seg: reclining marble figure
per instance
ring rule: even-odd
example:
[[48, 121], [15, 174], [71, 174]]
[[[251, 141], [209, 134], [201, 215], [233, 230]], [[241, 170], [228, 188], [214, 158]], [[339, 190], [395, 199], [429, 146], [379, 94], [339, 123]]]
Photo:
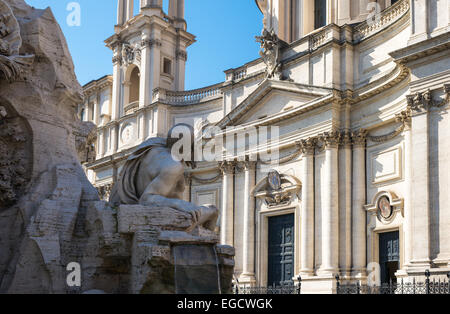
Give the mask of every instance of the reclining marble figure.
[[127, 160], [111, 193], [110, 199], [110, 203], [114, 205], [134, 205], [138, 204], [151, 207], [169, 207], [181, 211], [188, 212], [192, 215], [194, 223], [190, 230], [200, 226], [211, 231], [215, 229], [219, 213], [217, 208], [213, 205], [203, 206], [198, 206], [182, 199], [185, 186], [184, 167], [183, 163], [195, 165], [194, 162], [185, 160], [177, 161], [172, 156], [172, 147], [175, 142], [181, 138], [172, 137], [173, 130], [178, 127], [188, 128], [190, 132], [193, 144], [193, 137], [194, 131], [191, 126], [183, 124], [178, 124], [169, 131], [167, 139], [161, 138], [152, 138], [142, 143], [134, 153]]

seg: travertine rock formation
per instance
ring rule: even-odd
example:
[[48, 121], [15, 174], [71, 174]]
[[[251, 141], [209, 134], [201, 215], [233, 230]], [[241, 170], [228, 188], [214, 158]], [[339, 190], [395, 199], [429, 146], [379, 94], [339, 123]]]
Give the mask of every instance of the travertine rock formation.
[[[0, 293], [57, 293], [103, 291], [109, 293], [174, 292], [174, 266], [171, 248], [179, 244], [201, 244], [215, 246], [217, 240], [213, 234], [198, 229], [193, 233], [184, 232], [191, 224], [189, 214], [164, 209], [144, 207], [128, 207], [112, 208], [108, 203], [100, 202], [97, 192], [88, 181], [80, 164], [80, 159], [88, 158], [93, 143], [92, 125], [85, 125], [77, 120], [75, 110], [77, 104], [81, 102], [81, 88], [74, 73], [74, 66], [64, 37], [50, 9], [40, 10], [30, 7], [22, 0], [0, 0], [0, 227]], [[223, 292], [229, 290], [233, 268], [233, 248], [218, 248], [217, 253], [221, 268]], [[66, 283], [67, 265], [73, 262], [81, 263], [82, 287], [69, 287]]]

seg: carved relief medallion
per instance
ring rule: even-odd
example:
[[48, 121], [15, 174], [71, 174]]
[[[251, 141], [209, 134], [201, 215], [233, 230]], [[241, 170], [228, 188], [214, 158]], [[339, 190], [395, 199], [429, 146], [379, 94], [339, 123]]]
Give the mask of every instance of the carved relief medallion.
[[378, 207], [379, 213], [381, 217], [385, 219], [389, 219], [392, 215], [393, 213], [393, 209], [388, 198], [385, 196], [384, 196], [379, 199], [377, 207]]
[[132, 140], [133, 134], [133, 126], [130, 124], [126, 124], [123, 128], [121, 134], [121, 140], [122, 144], [127, 144]]
[[269, 185], [272, 190], [277, 191], [281, 189], [281, 179], [280, 175], [277, 171], [273, 170], [269, 172], [268, 177], [268, 181]]

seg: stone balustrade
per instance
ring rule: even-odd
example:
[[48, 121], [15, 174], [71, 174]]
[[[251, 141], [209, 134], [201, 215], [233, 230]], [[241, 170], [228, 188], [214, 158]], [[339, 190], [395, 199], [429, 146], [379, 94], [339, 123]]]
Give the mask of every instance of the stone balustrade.
[[247, 66], [243, 66], [241, 67], [236, 69], [232, 69], [225, 71], [226, 77], [226, 81], [238, 81], [247, 77], [247, 73], [248, 71]]
[[132, 114], [135, 110], [139, 108], [139, 101], [134, 101], [136, 102], [132, 102], [126, 105], [124, 108], [125, 115]]
[[153, 102], [160, 101], [168, 104], [177, 105], [185, 105], [198, 103], [210, 100], [218, 97], [222, 97], [222, 83], [217, 84], [213, 85], [203, 88], [189, 91], [169, 91], [159, 88], [154, 90], [153, 95]]

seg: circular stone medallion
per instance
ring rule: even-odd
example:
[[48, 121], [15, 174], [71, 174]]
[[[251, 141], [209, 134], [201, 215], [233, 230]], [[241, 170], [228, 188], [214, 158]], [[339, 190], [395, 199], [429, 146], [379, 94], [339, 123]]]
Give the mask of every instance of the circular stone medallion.
[[387, 219], [388, 219], [392, 216], [393, 212], [393, 210], [389, 200], [386, 196], [384, 196], [378, 200], [378, 209], [382, 218]]

